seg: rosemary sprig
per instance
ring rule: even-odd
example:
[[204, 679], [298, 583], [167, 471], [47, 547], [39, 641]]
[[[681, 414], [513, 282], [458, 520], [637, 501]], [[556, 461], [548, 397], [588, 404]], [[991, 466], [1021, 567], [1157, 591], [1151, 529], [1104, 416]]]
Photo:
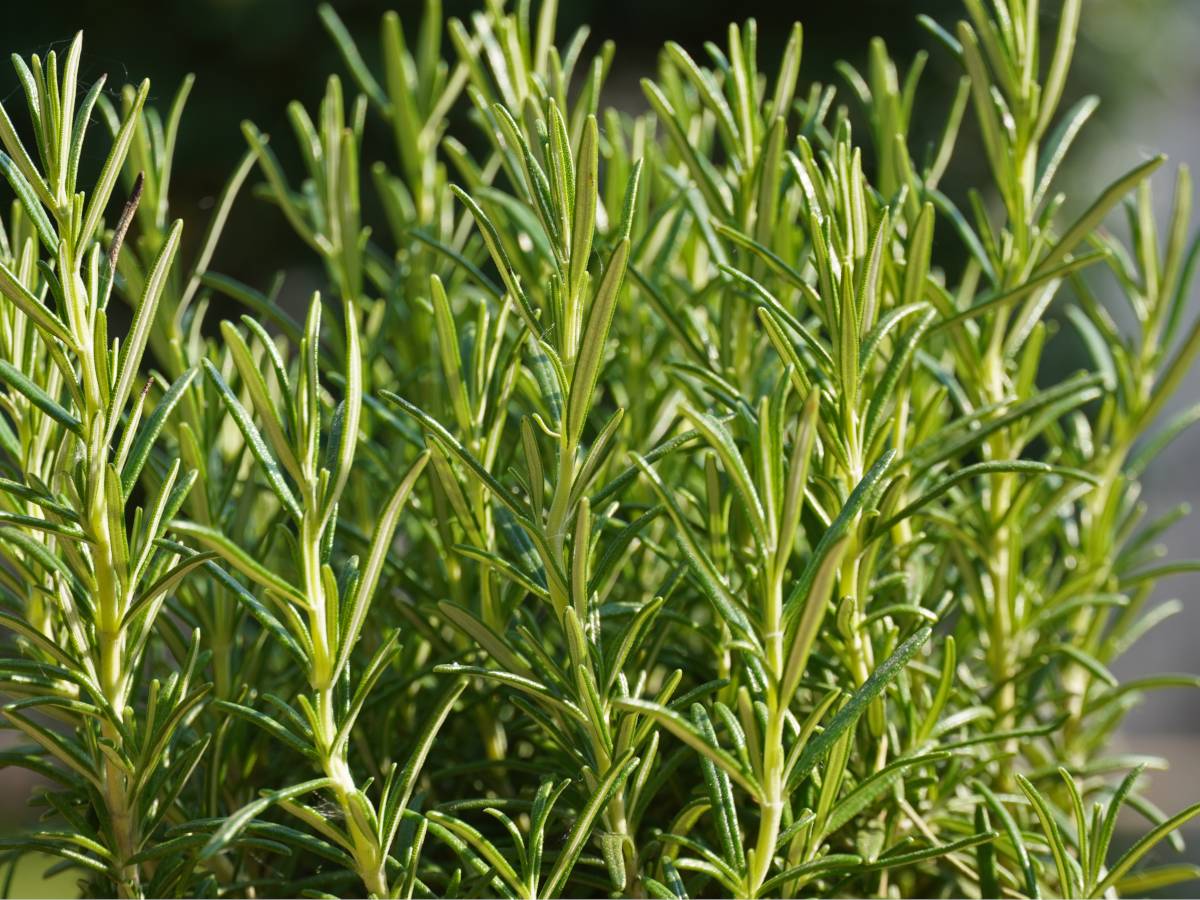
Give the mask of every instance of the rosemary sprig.
[[[1155, 563], [1157, 540], [1183, 513], [1143, 524], [1137, 479], [1198, 414], [1158, 421], [1200, 349], [1188, 308], [1197, 252], [1186, 169], [1161, 239], [1149, 200], [1155, 157], [1069, 204], [1057, 177], [1096, 100], [1060, 109], [1084, 4], [1064, 0], [1045, 44], [1037, 2], [967, 0], [956, 28], [926, 21], [937, 52], [963, 71], [935, 145], [914, 146], [926, 53], [904, 71], [877, 39], [862, 71], [839, 65], [851, 107], [832, 85], [803, 83], [799, 24], [773, 72], [761, 69], [752, 18], [697, 55], [669, 42], [643, 87], [649, 110], [630, 116], [601, 102], [615, 47], [587, 51], [587, 29], [557, 43], [558, 4], [490, 1], [464, 21], [429, 0], [419, 24], [384, 16], [378, 72], [329, 6], [319, 11], [349, 75], [331, 75], [318, 108], [288, 107], [302, 172], [288, 171], [269, 136], [245, 122], [247, 150], [193, 248], [171, 216], [172, 156], [187, 132], [188, 76], [164, 113], [147, 106], [148, 86], [79, 89], [81, 38], [64, 55], [15, 61], [32, 124], [25, 139], [0, 106], [0, 166], [14, 198], [0, 241], [0, 713], [19, 741], [0, 756], [49, 780], [34, 793], [45, 821], [2, 842], [0, 862], [54, 853], [92, 896], [1065, 896], [1136, 894], [1197, 877], [1188, 864], [1140, 865], [1200, 809], [1161, 812], [1137, 791], [1146, 758], [1110, 755], [1112, 733], [1145, 690], [1200, 685], [1190, 674], [1120, 682], [1110, 664], [1176, 607], [1147, 605], [1159, 580], [1194, 565]], [[268, 272], [244, 284], [218, 272], [219, 236], [252, 174], [284, 226], [309, 248], [325, 283], [297, 322]], [[958, 196], [943, 190], [968, 115], [977, 123], [989, 180]], [[97, 111], [112, 143], [94, 186], [77, 183], [84, 133]], [[1080, 370], [1054, 383], [1047, 359], [1062, 352], [1061, 319], [1088, 351]], [[1122, 856], [1110, 852], [1122, 808], [1151, 823]], [[1128, 307], [1129, 329], [1099, 300], [1094, 279], [1108, 275]], [[208, 317], [217, 293], [246, 309], [235, 321]], [[109, 334], [113, 295], [132, 310], [125, 334]], [[1128, 212], [1129, 246], [1105, 228], [1118, 206]], [[376, 129], [390, 158], [365, 158]]]

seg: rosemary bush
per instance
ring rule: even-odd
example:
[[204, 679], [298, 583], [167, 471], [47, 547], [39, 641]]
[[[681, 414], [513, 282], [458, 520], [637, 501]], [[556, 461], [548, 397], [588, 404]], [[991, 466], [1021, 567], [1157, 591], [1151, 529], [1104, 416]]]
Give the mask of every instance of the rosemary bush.
[[[169, 189], [191, 78], [162, 112], [147, 105], [148, 86], [78, 85], [82, 38], [61, 55], [15, 59], [29, 121], [0, 106], [0, 167], [15, 197], [0, 232], [0, 686], [7, 737], [0, 764], [33, 770], [40, 825], [2, 840], [10, 874], [24, 853], [54, 854], [89, 896], [714, 896], [1096, 897], [1143, 893], [1200, 875], [1165, 846], [1200, 805], [1162, 813], [1137, 791], [1145, 759], [1111, 755], [1109, 738], [1144, 691], [1198, 683], [1184, 674], [1120, 683], [1108, 666], [1176, 605], [1147, 606], [1157, 581], [1188, 566], [1156, 563], [1158, 538], [1179, 516], [1144, 523], [1137, 479], [1161, 449], [1200, 415], [1159, 416], [1200, 349], [1187, 307], [1198, 242], [1189, 236], [1192, 184], [1182, 168], [1162, 237], [1150, 208], [1150, 158], [1089, 197], [1065, 199], [1055, 178], [1097, 100], [1060, 109], [1083, 1], [1065, 0], [1048, 35], [1036, 0], [970, 0], [953, 29], [928, 21], [931, 49], [963, 67], [949, 110], [919, 109], [923, 53], [903, 72], [878, 39], [862, 72], [843, 66], [844, 104], [828, 84], [801, 85], [801, 26], [774, 71], [759, 70], [755, 21], [736, 25], [700, 59], [667, 43], [637, 116], [601, 105], [614, 47], [588, 51], [586, 29], [557, 44], [555, 2], [489, 0], [469, 21], [445, 21], [435, 0], [414, 32], [384, 16], [379, 70], [369, 67], [331, 7], [319, 12], [345, 62], [316, 109], [288, 108], [303, 171], [287, 171], [266, 134], [245, 123], [247, 150], [206, 223], [172, 221]], [[278, 302], [281, 278], [246, 285], [213, 269], [220, 232], [249, 182], [323, 267], [325, 285], [299, 317]], [[956, 199], [940, 190], [965, 120], [977, 125], [989, 179]], [[1145, 819], [1145, 834], [1121, 854], [1112, 843], [1124, 807]], [[1086, 347], [1087, 367], [1056, 382], [1046, 358]], [[84, 140], [109, 147], [95, 180], [81, 176]], [[361, 150], [368, 129], [390, 137], [389, 157], [368, 164]], [[917, 116], [945, 122], [931, 147], [909, 136]], [[1127, 211], [1129, 245], [1104, 227], [1118, 207]], [[1102, 277], [1128, 309], [1107, 309], [1095, 292]]]

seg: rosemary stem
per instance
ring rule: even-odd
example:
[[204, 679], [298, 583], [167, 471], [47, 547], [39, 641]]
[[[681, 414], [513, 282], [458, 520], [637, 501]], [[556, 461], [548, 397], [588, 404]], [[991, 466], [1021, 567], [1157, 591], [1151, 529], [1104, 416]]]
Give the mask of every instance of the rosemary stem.
[[769, 708], [763, 750], [763, 798], [760, 804], [760, 818], [751, 871], [748, 873], [747, 896], [755, 897], [768, 876], [772, 867], [780, 830], [784, 800], [784, 771], [783, 732], [784, 716], [776, 701], [771, 701]]
[[[1013, 498], [1014, 483], [1011, 474], [999, 473], [993, 483], [988, 513], [990, 521], [990, 578], [992, 593], [989, 614], [989, 665], [993, 688], [992, 705], [995, 714], [994, 729], [1002, 731], [1009, 728], [1016, 701], [1016, 687], [1011, 676], [1012, 672], [1014, 631], [1014, 599], [1011, 595], [1013, 555], [1012, 535], [1006, 518]], [[998, 315], [984, 364], [986, 395], [994, 402], [1002, 402], [1006, 392], [1003, 344], [1008, 318], [1004, 312]], [[1001, 429], [988, 444], [990, 459], [1007, 461], [1013, 453], [1007, 430]], [[1001, 786], [1010, 787], [1016, 740], [1004, 741], [999, 767]]]
[[318, 745], [322, 751], [321, 767], [324, 773], [333, 782], [335, 795], [351, 839], [356, 870], [370, 895], [382, 898], [390, 896], [385, 870], [386, 857], [375, 837], [371, 823], [364, 821], [359, 806], [351, 798], [359, 792], [343, 746], [332, 746], [337, 736], [334, 690], [332, 685], [317, 691], [316, 703], [323, 733], [318, 738]]
[[[125, 862], [136, 853], [136, 825], [127, 793], [125, 775], [111, 758], [105, 756], [103, 769], [105, 802], [111, 823], [114, 855], [118, 861], [118, 893], [123, 898], [142, 897], [138, 865]], [[103, 630], [100, 634], [101, 675], [102, 687], [107, 698], [119, 716], [124, 703], [122, 684], [124, 677], [121, 663], [124, 642], [119, 632]], [[121, 736], [113, 724], [105, 721], [102, 727], [103, 738], [116, 746], [121, 746]]]

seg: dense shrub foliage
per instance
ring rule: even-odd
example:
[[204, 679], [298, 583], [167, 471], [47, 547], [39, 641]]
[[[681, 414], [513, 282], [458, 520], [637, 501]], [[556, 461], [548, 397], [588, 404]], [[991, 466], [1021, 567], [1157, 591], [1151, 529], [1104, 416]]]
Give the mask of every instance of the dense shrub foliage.
[[[1148, 178], [1163, 160], [1142, 161], [1091, 197], [1063, 198], [1055, 177], [1097, 100], [1059, 108], [1083, 3], [1039, 11], [1036, 0], [965, 0], [965, 20], [949, 30], [928, 21], [931, 49], [964, 72], [949, 110], [920, 107], [921, 55], [904, 72], [877, 40], [865, 71], [843, 68], [844, 91], [802, 81], [799, 24], [777, 68], [760, 71], [753, 20], [698, 56], [668, 43], [636, 116], [600, 103], [614, 47], [589, 52], [583, 31], [556, 45], [556, 5], [492, 0], [468, 21], [448, 21], [433, 0], [419, 25], [384, 16], [379, 65], [368, 65], [330, 8], [321, 12], [350, 77], [333, 76], [317, 110], [291, 106], [292, 138], [243, 126], [249, 150], [205, 223], [172, 221], [169, 182], [191, 80], [163, 111], [147, 106], [148, 86], [78, 85], [82, 45], [15, 63], [23, 90], [0, 116], [1, 167], [15, 197], [0, 233], [0, 683], [6, 739], [0, 765], [32, 769], [41, 823], [3, 842], [10, 861], [32, 851], [59, 856], [91, 896], [1113, 896], [1194, 877], [1163, 842], [1200, 807], [1160, 812], [1137, 792], [1142, 760], [1110, 755], [1109, 737], [1145, 690], [1196, 683], [1179, 674], [1121, 684], [1108, 666], [1174, 605], [1147, 606], [1155, 582], [1181, 567], [1157, 562], [1157, 538], [1178, 516], [1145, 523], [1137, 481], [1156, 453], [1199, 415], [1159, 416], [1200, 348], [1200, 326], [1189, 321], [1191, 181], [1181, 169], [1170, 220], [1155, 225]], [[323, 268], [325, 286], [298, 317], [279, 300], [281, 280], [242, 284], [212, 268], [220, 231], [251, 181]], [[940, 190], [964, 122], [977, 128], [991, 181], [954, 198]], [[1141, 815], [1146, 835], [1121, 855], [1112, 842], [1118, 809]], [[393, 152], [373, 163], [360, 151], [366, 131], [388, 136]], [[915, 117], [945, 122], [931, 147], [908, 137]], [[274, 149], [293, 139], [302, 168], [281, 165]], [[1130, 244], [1103, 227], [1124, 206]], [[216, 298], [246, 314], [217, 322]], [[83, 184], [80, 159], [105, 160]], [[1081, 370], [1058, 376], [1078, 347]]]

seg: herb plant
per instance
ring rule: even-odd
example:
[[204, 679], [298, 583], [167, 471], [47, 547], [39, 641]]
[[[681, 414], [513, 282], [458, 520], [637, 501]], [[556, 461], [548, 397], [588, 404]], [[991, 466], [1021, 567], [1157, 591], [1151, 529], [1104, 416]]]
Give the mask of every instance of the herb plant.
[[[614, 46], [588, 53], [586, 29], [557, 44], [556, 4], [490, 0], [467, 21], [445, 20], [435, 0], [413, 33], [384, 16], [379, 71], [369, 65], [330, 6], [319, 11], [350, 77], [331, 76], [318, 109], [288, 108], [303, 171], [289, 171], [254, 124], [242, 126], [248, 147], [206, 223], [171, 221], [170, 184], [191, 78], [164, 112], [147, 106], [147, 83], [114, 92], [78, 84], [82, 37], [64, 55], [15, 59], [29, 122], [0, 107], [0, 166], [15, 198], [0, 231], [0, 713], [10, 734], [0, 764], [31, 769], [39, 824], [2, 840], [10, 874], [27, 852], [55, 855], [88, 896], [1108, 896], [1141, 893], [1200, 875], [1161, 847], [1200, 807], [1162, 813], [1137, 792], [1145, 760], [1111, 754], [1110, 736], [1146, 690], [1200, 684], [1184, 674], [1120, 683], [1109, 664], [1177, 606], [1147, 607], [1156, 582], [1191, 565], [1156, 563], [1158, 537], [1180, 516], [1144, 523], [1137, 480], [1160, 450], [1200, 415], [1160, 416], [1200, 349], [1187, 306], [1197, 255], [1185, 169], [1161, 238], [1150, 205], [1152, 157], [1089, 198], [1064, 198], [1056, 176], [1097, 101], [1060, 109], [1083, 1], [1065, 0], [1048, 35], [1037, 0], [970, 0], [953, 30], [926, 20], [933, 50], [961, 63], [963, 74], [949, 111], [919, 111], [923, 53], [903, 72], [877, 39], [864, 72], [842, 66], [846, 103], [826, 84], [800, 85], [802, 30], [795, 26], [778, 67], [760, 71], [753, 19], [697, 57], [667, 43], [638, 115], [601, 105]], [[248, 285], [216, 271], [220, 233], [247, 181], [321, 264], [325, 283], [299, 319], [280, 299], [281, 278]], [[958, 197], [942, 190], [964, 121], [976, 123], [989, 179]], [[1118, 814], [1128, 806], [1149, 824], [1123, 855], [1113, 848]], [[1058, 381], [1048, 356], [1084, 347], [1087, 365]], [[81, 175], [84, 139], [110, 147], [95, 179]], [[390, 158], [368, 163], [362, 149], [368, 129], [388, 136]], [[940, 139], [921, 147], [910, 124], [941, 115]], [[1127, 211], [1129, 245], [1105, 226], [1118, 207]], [[1128, 309], [1107, 309], [1097, 286], [1105, 276]]]

